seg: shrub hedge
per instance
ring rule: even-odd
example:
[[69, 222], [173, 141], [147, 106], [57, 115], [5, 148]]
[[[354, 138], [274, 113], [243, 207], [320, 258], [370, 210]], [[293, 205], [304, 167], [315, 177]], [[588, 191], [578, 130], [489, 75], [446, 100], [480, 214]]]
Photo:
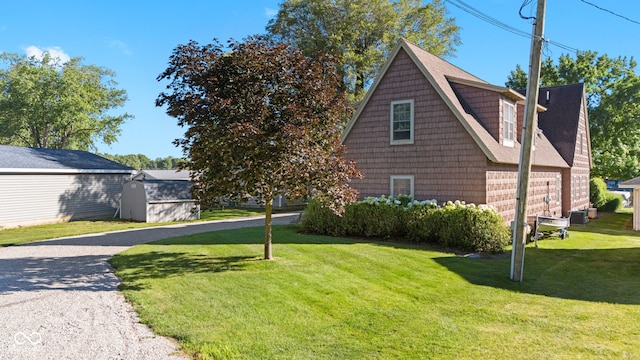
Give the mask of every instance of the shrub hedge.
[[607, 191], [606, 193], [604, 205], [598, 208], [598, 211], [605, 212], [614, 212], [620, 209], [624, 206], [624, 199], [622, 195]]
[[301, 223], [304, 232], [335, 236], [349, 236], [382, 239], [402, 239], [418, 243], [434, 243], [464, 251], [496, 253], [502, 251], [509, 241], [510, 231], [499, 214], [491, 208], [458, 202], [449, 202], [439, 206], [435, 200], [419, 201], [403, 198], [382, 197], [376, 198], [367, 198], [360, 202], [348, 205], [341, 216], [313, 201], [309, 203], [303, 215]]
[[603, 207], [607, 201], [607, 192], [608, 192], [606, 184], [604, 180], [600, 178], [596, 177], [592, 177], [590, 180], [590, 201], [595, 207], [599, 209]]

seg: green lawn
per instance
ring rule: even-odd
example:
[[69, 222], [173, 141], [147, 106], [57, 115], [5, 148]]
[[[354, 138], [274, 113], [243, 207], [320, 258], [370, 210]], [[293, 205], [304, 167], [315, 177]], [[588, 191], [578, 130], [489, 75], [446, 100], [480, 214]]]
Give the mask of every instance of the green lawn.
[[[118, 219], [109, 219], [105, 220], [85, 221], [77, 221], [61, 223], [0, 230], [0, 247], [21, 244], [41, 240], [92, 233], [97, 233], [120, 230], [132, 229], [171, 224], [172, 223], [145, 223], [126, 221], [122, 221]], [[215, 220], [264, 214], [264, 211], [259, 209], [224, 209], [225, 210], [202, 211], [200, 221]]]
[[430, 248], [382, 242], [372, 242], [297, 234], [293, 227], [275, 227], [274, 232], [274, 261], [262, 261], [262, 228], [224, 231], [166, 240], [134, 247], [114, 257], [112, 262], [123, 281], [121, 288], [145, 322], [157, 333], [178, 339], [186, 352], [203, 359], [565, 359], [640, 358], [640, 237], [628, 229], [631, 214], [610, 214], [587, 225], [571, 227], [568, 240], [553, 238], [539, 241], [540, 248], [527, 246], [523, 284], [509, 281], [510, 253], [489, 258], [473, 259]]

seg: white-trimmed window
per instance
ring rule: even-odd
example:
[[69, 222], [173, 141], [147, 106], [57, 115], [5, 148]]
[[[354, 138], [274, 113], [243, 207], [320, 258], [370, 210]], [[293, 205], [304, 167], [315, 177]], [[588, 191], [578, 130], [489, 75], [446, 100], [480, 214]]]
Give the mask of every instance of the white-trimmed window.
[[513, 147], [515, 142], [515, 105], [503, 99], [503, 145]]
[[394, 145], [399, 144], [413, 144], [414, 140], [414, 100], [403, 100], [401, 101], [395, 101], [391, 102], [390, 113], [390, 144]]
[[390, 190], [390, 195], [394, 197], [400, 195], [409, 195], [413, 196], [414, 192], [414, 176], [401, 175], [403, 176], [391, 176], [390, 181], [391, 185]]

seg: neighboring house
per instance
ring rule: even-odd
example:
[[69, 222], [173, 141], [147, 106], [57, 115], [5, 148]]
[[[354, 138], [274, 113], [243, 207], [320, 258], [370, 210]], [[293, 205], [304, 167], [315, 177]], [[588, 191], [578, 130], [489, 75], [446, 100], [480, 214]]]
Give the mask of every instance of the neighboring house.
[[0, 228], [16, 227], [81, 219], [113, 217], [118, 207], [123, 184], [130, 180], [134, 170], [128, 167], [96, 155], [83, 151], [32, 148], [0, 145]]
[[190, 191], [192, 183], [186, 180], [134, 180], [123, 185], [122, 192], [122, 197], [120, 211], [120, 217], [124, 219], [149, 223], [191, 220], [196, 220], [200, 218], [200, 207], [192, 197]]
[[[360, 192], [361, 197], [371, 196], [409, 194], [418, 200], [431, 199], [492, 205], [508, 222], [514, 219], [515, 213], [520, 143], [525, 96], [511, 89], [490, 84], [404, 40], [394, 50], [343, 133], [342, 141], [348, 148], [347, 156], [355, 161], [365, 178], [352, 181], [351, 185]], [[539, 129], [535, 137], [529, 197], [529, 215], [542, 214], [569, 217], [571, 210], [589, 208], [589, 174], [591, 163], [586, 103], [583, 84], [541, 89], [539, 103]]]
[[[276, 195], [273, 200], [273, 208], [281, 209], [284, 208], [294, 208], [306, 206], [307, 202], [300, 200], [295, 199], [291, 200], [282, 195]], [[248, 201], [240, 204], [239, 207], [252, 208], [263, 208], [264, 204], [256, 200], [256, 198], [253, 198]]]
[[133, 180], [190, 180], [190, 174], [188, 170], [143, 170], [133, 175]]

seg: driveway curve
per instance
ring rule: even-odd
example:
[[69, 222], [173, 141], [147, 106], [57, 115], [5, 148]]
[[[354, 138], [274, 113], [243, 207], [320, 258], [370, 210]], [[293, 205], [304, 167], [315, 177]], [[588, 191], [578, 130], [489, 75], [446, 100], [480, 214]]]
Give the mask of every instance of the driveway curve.
[[[0, 359], [186, 359], [178, 353], [179, 347], [173, 340], [155, 335], [149, 328], [138, 321], [137, 314], [118, 291], [119, 280], [107, 260], [115, 254], [134, 245], [162, 239], [205, 232], [264, 225], [264, 216], [174, 225], [61, 238], [31, 243], [24, 245], [0, 248]], [[273, 214], [273, 224], [289, 224], [298, 218], [298, 213]]]

